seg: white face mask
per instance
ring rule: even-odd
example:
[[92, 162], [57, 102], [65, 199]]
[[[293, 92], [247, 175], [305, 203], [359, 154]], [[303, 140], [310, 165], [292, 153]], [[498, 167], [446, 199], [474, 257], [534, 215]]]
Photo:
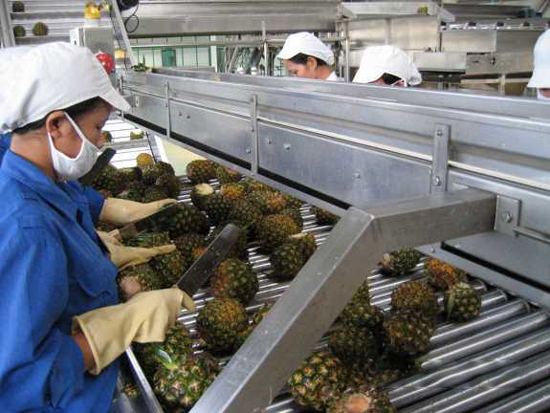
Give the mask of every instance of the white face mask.
[[540, 100], [550, 101], [550, 97], [545, 96], [539, 91], [541, 90], [537, 90], [537, 98]]
[[70, 180], [75, 180], [83, 176], [90, 171], [96, 161], [99, 154], [99, 149], [88, 140], [76, 123], [66, 112], [65, 115], [75, 130], [82, 141], [81, 148], [78, 154], [75, 158], [71, 158], [56, 149], [50, 134], [48, 131], [48, 137], [53, 167], [59, 179], [67, 181]]

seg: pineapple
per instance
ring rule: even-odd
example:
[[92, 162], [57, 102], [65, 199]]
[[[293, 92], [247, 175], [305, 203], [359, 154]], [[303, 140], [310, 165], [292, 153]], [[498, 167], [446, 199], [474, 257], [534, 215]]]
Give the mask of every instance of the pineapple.
[[186, 172], [188, 177], [191, 182], [195, 184], [202, 183], [208, 183], [208, 181], [216, 177], [216, 172], [215, 165], [212, 161], [204, 160], [194, 160], [189, 163], [186, 168]]
[[300, 200], [290, 195], [283, 193], [282, 194], [282, 195], [285, 201], [286, 207], [287, 208], [300, 209], [304, 203]]
[[143, 131], [141, 130], [135, 130], [130, 133], [130, 139], [132, 140], [143, 139], [145, 135]]
[[459, 282], [455, 284], [445, 293], [444, 298], [445, 311], [448, 319], [451, 320], [461, 322], [470, 321], [479, 315], [481, 310], [481, 300], [477, 292], [467, 283], [463, 282]]
[[238, 225], [243, 228], [249, 228], [253, 232], [255, 231], [258, 224], [263, 217], [263, 215], [258, 207], [247, 201], [242, 199], [235, 202], [231, 211], [229, 215], [228, 219], [235, 222]]
[[27, 36], [26, 35], [26, 30], [24, 26], [20, 25], [15, 25], [13, 28], [13, 33], [15, 38], [19, 38]]
[[329, 212], [317, 207], [313, 206], [312, 208], [312, 212], [313, 212], [317, 219], [317, 223], [320, 225], [334, 225], [338, 222], [339, 218], [339, 217]]
[[169, 198], [176, 198], [179, 196], [181, 189], [181, 185], [179, 179], [173, 175], [165, 173], [158, 177], [155, 183], [156, 185], [161, 187], [165, 189]]
[[303, 407], [320, 411], [324, 411], [330, 401], [330, 395], [334, 393], [337, 394], [344, 390], [346, 379], [345, 374], [345, 370], [341, 361], [331, 353], [326, 351], [317, 351], [306, 359], [302, 364], [292, 375], [288, 381], [288, 385], [296, 403]]
[[286, 201], [281, 193], [270, 190], [268, 191], [256, 191], [249, 194], [246, 198], [250, 202], [254, 204], [261, 210], [263, 214], [277, 214], [284, 210], [286, 206]]
[[247, 263], [237, 259], [229, 259], [222, 262], [216, 270], [214, 276], [211, 280], [211, 290], [214, 297], [221, 298], [233, 298], [238, 300], [244, 305], [248, 304], [254, 297], [259, 288], [258, 280], [256, 276], [252, 271], [251, 267]]
[[422, 256], [418, 251], [411, 249], [404, 249], [402, 250], [384, 254], [381, 262], [380, 263], [383, 271], [389, 275], [401, 276], [411, 272], [416, 266], [419, 263]]
[[176, 176], [175, 171], [171, 164], [166, 162], [160, 161], [158, 161], [155, 165], [157, 169], [161, 171], [163, 175], [170, 175], [175, 177]]
[[127, 245], [133, 247], [137, 247], [148, 248], [170, 244], [171, 243], [168, 232], [153, 232], [149, 233], [142, 234], [127, 241]]
[[365, 328], [377, 331], [380, 329], [384, 320], [384, 316], [382, 311], [378, 306], [370, 305], [369, 301], [353, 300], [343, 309], [340, 317], [342, 322], [348, 327]]
[[380, 352], [381, 348], [381, 340], [369, 329], [346, 326], [337, 330], [330, 336], [329, 343], [329, 348], [338, 358], [346, 363], [351, 363], [359, 361], [364, 362], [369, 362], [376, 359]]
[[296, 245], [300, 247], [303, 255], [306, 261], [316, 252], [317, 246], [315, 238], [312, 234], [308, 233], [297, 233], [299, 234], [290, 235], [287, 242]]
[[126, 301], [139, 292], [156, 290], [169, 287], [169, 285], [163, 278], [156, 274], [150, 265], [146, 263], [133, 266], [120, 271], [118, 277], [119, 295]]
[[49, 28], [48, 27], [45, 23], [41, 22], [37, 22], [33, 27], [32, 31], [35, 37], [36, 36], [47, 36], [49, 32]]
[[137, 156], [136, 160], [137, 162], [137, 166], [142, 169], [146, 167], [149, 167], [154, 165], [154, 159], [150, 154], [146, 153], [141, 153]]
[[12, 4], [12, 12], [16, 13], [25, 11], [25, 6], [23, 2], [21, 1], [14, 1]]
[[407, 356], [415, 356], [429, 351], [430, 339], [435, 329], [435, 324], [432, 319], [426, 317], [416, 309], [408, 308], [401, 309], [393, 310], [383, 324], [388, 347], [390, 351], [396, 354]]
[[270, 257], [270, 260], [273, 271], [273, 276], [280, 280], [292, 280], [299, 272], [304, 265], [306, 261], [300, 247], [294, 244], [289, 243], [285, 243], [274, 250]]
[[175, 285], [177, 282], [187, 269], [187, 262], [181, 253], [177, 249], [169, 253], [155, 256], [149, 262], [151, 266], [159, 275], [163, 277], [169, 285]]
[[108, 131], [102, 131], [102, 133], [101, 134], [104, 139], [106, 143], [111, 143], [113, 139], [112, 134]]
[[141, 202], [148, 188], [146, 185], [141, 182], [133, 182], [127, 189], [118, 196], [119, 198], [131, 200], [137, 202]]
[[231, 169], [220, 166], [216, 168], [216, 176], [221, 185], [237, 182], [242, 179], [242, 175], [238, 172]]
[[147, 203], [162, 200], [168, 198], [168, 193], [165, 187], [160, 186], [154, 185], [145, 190], [140, 202]]
[[[248, 258], [248, 232], [245, 228], [241, 228], [241, 232], [235, 243], [232, 247], [228, 253], [227, 258], [235, 258], [245, 260]], [[226, 221], [221, 223], [214, 229], [207, 239], [207, 246], [214, 241], [214, 240], [221, 232], [230, 221]]]
[[301, 213], [299, 209], [291, 208], [286, 208], [279, 213], [282, 215], [286, 215], [293, 219], [298, 227], [299, 227], [300, 231], [303, 229], [303, 219]]
[[206, 343], [211, 350], [221, 352], [233, 350], [239, 339], [239, 334], [248, 326], [248, 319], [245, 308], [238, 300], [230, 298], [216, 298], [204, 306], [199, 313], [196, 322], [197, 330], [200, 336]]
[[299, 228], [291, 218], [285, 215], [268, 215], [261, 220], [258, 226], [257, 233], [262, 248], [266, 251], [271, 251], [278, 246], [283, 244], [291, 234], [295, 234], [299, 232]]
[[140, 168], [136, 167], [133, 167], [129, 168], [123, 168], [118, 170], [123, 174], [126, 181], [129, 182], [141, 181], [142, 177], [142, 171]]
[[422, 312], [426, 317], [435, 318], [440, 313], [440, 307], [435, 293], [427, 284], [419, 280], [414, 280], [401, 284], [398, 288], [392, 292], [391, 299], [391, 304], [393, 309], [408, 308]]
[[425, 264], [425, 272], [428, 278], [429, 284], [437, 291], [445, 291], [460, 282], [464, 282], [467, 278], [465, 273], [446, 263], [435, 259], [429, 259]]
[[190, 194], [192, 203], [196, 207], [200, 210], [204, 210], [204, 203], [208, 197], [214, 195], [215, 191], [213, 187], [206, 183], [202, 183], [194, 186]]
[[155, 372], [162, 362], [167, 357], [173, 359], [193, 353], [193, 341], [188, 330], [186, 328], [183, 323], [176, 322], [176, 324], [167, 331], [164, 342], [143, 343], [134, 343], [132, 347], [136, 354], [145, 373], [148, 377], [152, 378]]
[[215, 379], [220, 370], [217, 361], [206, 353], [202, 353], [197, 355], [189, 355], [172, 360], [168, 359], [163, 362], [163, 366], [158, 369], [153, 379], [155, 392], [166, 412], [186, 412], [190, 410]]
[[255, 180], [249, 177], [245, 177], [243, 181], [243, 183], [245, 186], [247, 192], [249, 193], [259, 191], [273, 191], [273, 189], [267, 185], [261, 182]]
[[326, 413], [395, 413], [397, 412], [396, 408], [392, 405], [387, 395], [381, 391], [365, 386], [357, 389], [351, 389], [347, 391], [338, 399], [329, 404], [329, 407], [326, 411]]
[[187, 262], [187, 265], [190, 266], [195, 260], [193, 256], [193, 251], [199, 247], [203, 247], [207, 245], [206, 237], [203, 235], [192, 233], [188, 233], [174, 239], [174, 243]]
[[210, 230], [210, 226], [207, 217], [194, 206], [180, 203], [177, 212], [166, 217], [158, 225], [160, 231], [168, 231], [172, 240], [182, 235], [189, 233], [196, 233], [204, 235], [207, 235]]
[[142, 167], [142, 180], [144, 184], [149, 185], [155, 185], [155, 184], [157, 180], [163, 173], [163, 171], [157, 165], [159, 164], [154, 164], [156, 165]]
[[115, 196], [122, 192], [125, 188], [125, 179], [124, 174], [120, 173], [118, 169], [113, 166], [109, 164], [93, 181], [91, 186], [97, 190], [106, 190], [110, 192]]
[[245, 189], [244, 185], [236, 183], [228, 183], [230, 184], [225, 184], [221, 186], [220, 190], [220, 194], [226, 198], [233, 202], [243, 198], [245, 195]]
[[213, 225], [217, 225], [226, 220], [227, 220], [230, 213], [232, 209], [232, 202], [227, 198], [219, 194], [215, 194], [206, 198], [203, 204], [205, 214], [207, 214], [211, 224]]

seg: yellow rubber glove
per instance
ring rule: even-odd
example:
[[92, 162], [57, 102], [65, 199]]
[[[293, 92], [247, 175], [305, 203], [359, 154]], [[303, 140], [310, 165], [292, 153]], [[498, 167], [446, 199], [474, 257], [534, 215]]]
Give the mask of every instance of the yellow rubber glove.
[[113, 231], [118, 231], [116, 230], [109, 232], [100, 231], [96, 231], [98, 235], [105, 244], [109, 243], [111, 244], [118, 245], [122, 245], [120, 241], [117, 237], [118, 233]]
[[160, 209], [167, 205], [177, 202], [175, 199], [167, 199], [146, 203], [142, 203], [116, 198], [109, 198], [105, 200], [99, 219], [99, 220], [105, 222], [115, 225], [121, 226], [146, 217], [156, 212]]
[[95, 367], [89, 372], [97, 375], [124, 352], [133, 341], [143, 343], [164, 341], [166, 332], [169, 328], [173, 326], [180, 312], [185, 293], [177, 288], [166, 289], [139, 293], [126, 303], [114, 306], [105, 307], [91, 311], [73, 318], [72, 325], [73, 334], [81, 331], [86, 338], [90, 347], [95, 361]]
[[147, 262], [155, 256], [169, 253], [174, 251], [177, 248], [172, 244], [149, 248], [133, 247], [128, 247], [114, 244], [104, 240], [104, 242], [109, 251], [111, 261], [121, 270], [129, 266], [133, 266]]

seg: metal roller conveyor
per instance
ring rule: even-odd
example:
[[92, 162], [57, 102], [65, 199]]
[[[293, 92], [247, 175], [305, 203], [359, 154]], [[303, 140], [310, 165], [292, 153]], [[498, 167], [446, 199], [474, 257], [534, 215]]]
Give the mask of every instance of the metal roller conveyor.
[[512, 395], [481, 409], [477, 410], [477, 413], [507, 413], [511, 412], [518, 413], [531, 413], [548, 412], [550, 409], [550, 379], [546, 379], [540, 383], [518, 392]]
[[472, 411], [488, 402], [517, 391], [523, 387], [533, 384], [542, 379], [550, 377], [550, 352], [546, 351], [525, 361], [514, 364], [478, 378], [468, 383], [464, 386], [460, 386], [424, 402], [414, 405], [402, 410], [402, 413], [459, 413]]
[[430, 351], [419, 360], [420, 366], [423, 371], [428, 371], [435, 370], [440, 367], [473, 354], [476, 354], [484, 350], [543, 327], [550, 326], [550, 318], [544, 311], [538, 311], [524, 317], [499, 324], [468, 337]]
[[389, 392], [389, 396], [393, 404], [400, 409], [414, 403], [450, 389], [457, 388], [477, 376], [488, 373], [501, 367], [527, 358], [550, 349], [550, 329], [546, 328], [542, 330], [511, 341], [470, 358], [442, 368], [435, 372], [427, 374], [421, 374], [393, 383]]

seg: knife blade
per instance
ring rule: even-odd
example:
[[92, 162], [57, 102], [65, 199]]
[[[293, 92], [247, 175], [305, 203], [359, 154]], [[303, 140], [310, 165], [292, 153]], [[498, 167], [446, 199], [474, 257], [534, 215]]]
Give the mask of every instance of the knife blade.
[[106, 168], [109, 163], [116, 153], [116, 150], [112, 148], [106, 148], [103, 152], [97, 159], [91, 170], [86, 174], [77, 180], [82, 185], [86, 186], [90, 186], [95, 178]]
[[238, 226], [230, 223], [226, 225], [217, 237], [213, 240], [205, 251], [197, 261], [195, 261], [179, 280], [176, 285], [191, 297], [201, 288], [213, 273], [219, 264], [226, 259], [231, 249], [235, 244], [242, 231]]
[[137, 236], [141, 233], [148, 230], [153, 229], [163, 220], [167, 217], [179, 211], [179, 206], [177, 203], [173, 203], [144, 218], [137, 220], [126, 225], [118, 230], [121, 241], [126, 241]]

